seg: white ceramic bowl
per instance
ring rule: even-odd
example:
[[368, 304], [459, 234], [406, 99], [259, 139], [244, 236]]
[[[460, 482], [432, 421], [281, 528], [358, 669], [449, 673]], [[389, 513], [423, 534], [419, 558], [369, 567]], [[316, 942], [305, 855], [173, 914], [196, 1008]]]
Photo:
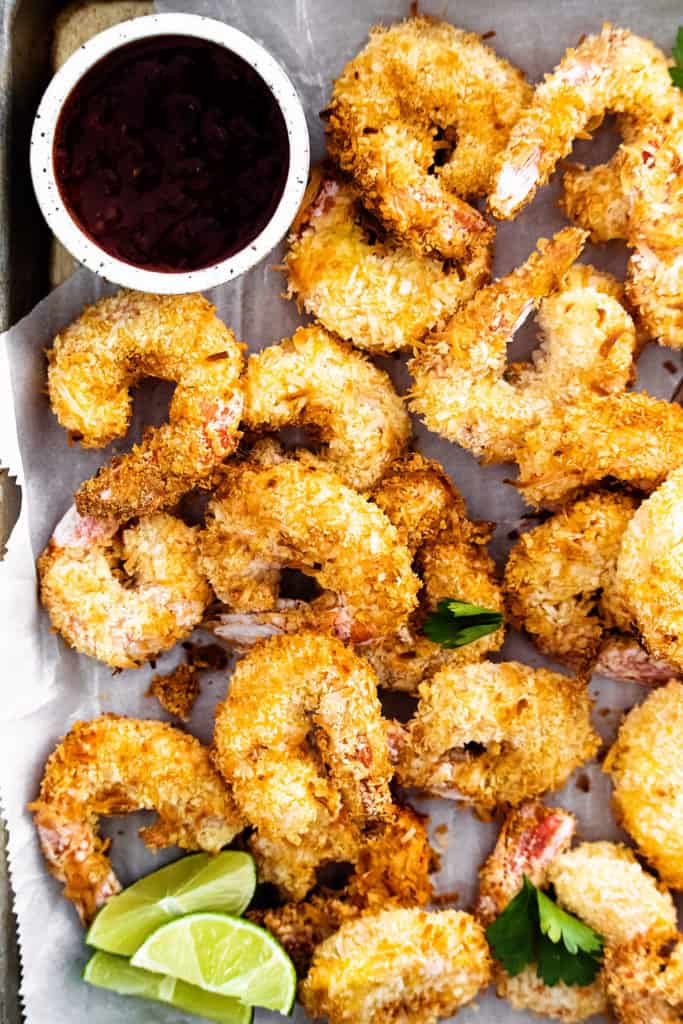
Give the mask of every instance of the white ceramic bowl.
[[[303, 108], [294, 86], [281, 66], [261, 45], [245, 34], [216, 20], [188, 14], [159, 14], [127, 21], [96, 35], [73, 54], [52, 79], [42, 99], [33, 126], [30, 157], [32, 181], [41, 210], [53, 233], [79, 262], [107, 280], [142, 291], [175, 294], [208, 289], [241, 275], [267, 255], [284, 237], [302, 200], [308, 177], [310, 153], [308, 132]], [[54, 172], [53, 149], [58, 118], [63, 105], [82, 76], [106, 55], [128, 43], [157, 35], [192, 36], [219, 44], [238, 55], [260, 75], [276, 99], [285, 121], [290, 149], [289, 171], [281, 199], [271, 219], [258, 236], [239, 252], [214, 265], [197, 270], [175, 273], [152, 271], [137, 267], [111, 256], [92, 241], [70, 214], [61, 196]]]

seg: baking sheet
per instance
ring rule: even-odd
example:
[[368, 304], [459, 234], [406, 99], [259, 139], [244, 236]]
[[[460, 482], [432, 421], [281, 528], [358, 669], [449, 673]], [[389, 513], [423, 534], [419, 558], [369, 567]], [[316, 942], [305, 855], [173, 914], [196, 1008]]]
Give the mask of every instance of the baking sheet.
[[[182, 1021], [185, 1016], [160, 1005], [117, 997], [81, 984], [78, 975], [88, 956], [74, 912], [45, 871], [25, 804], [35, 795], [45, 757], [74, 720], [110, 711], [140, 716], [165, 717], [155, 701], [143, 697], [153, 670], [148, 668], [118, 674], [68, 649], [49, 631], [47, 619], [37, 603], [34, 561], [70, 501], [75, 487], [115, 451], [126, 449], [145, 423], [163, 421], [169, 388], [143, 386], [137, 396], [133, 429], [126, 440], [99, 452], [69, 448], [46, 403], [44, 350], [57, 330], [80, 312], [83, 304], [112, 289], [85, 271], [80, 271], [2, 338], [0, 349], [0, 454], [23, 488], [22, 512], [3, 563], [0, 596], [0, 648], [4, 657], [0, 728], [0, 792], [10, 831], [10, 860], [23, 963], [22, 998], [28, 1024], [63, 1023], [89, 1016], [103, 1024]], [[331, 79], [363, 44], [371, 23], [392, 21], [407, 13], [407, 4], [329, 0], [276, 0], [272, 3], [239, 3], [235, 0], [163, 1], [158, 9], [191, 11], [220, 18], [260, 39], [285, 65], [305, 100], [315, 157], [322, 155], [323, 137], [317, 114], [328, 101]], [[553, 5], [499, 0], [485, 4], [463, 2], [421, 4], [421, 9], [478, 32], [496, 30], [495, 47], [536, 79], [583, 33], [598, 29], [605, 18], [634, 29], [670, 50], [681, 13], [680, 0], [644, 4], [607, 2], [599, 10], [587, 0]], [[210, 293], [221, 314], [253, 351], [287, 336], [300, 321], [294, 305], [281, 299], [282, 276], [271, 268], [279, 261], [277, 252], [241, 279]], [[480, 468], [468, 454], [415, 426], [418, 448], [444, 464], [466, 497], [472, 515], [498, 522], [493, 551], [500, 562], [524, 508], [515, 490], [504, 483], [510, 467]], [[471, 812], [444, 801], [431, 801], [432, 825], [448, 824], [448, 844], [438, 882], [442, 892], [459, 892], [458, 906], [467, 907], [473, 895], [477, 867], [493, 841], [496, 827], [476, 821]], [[540, 235], [547, 236], [562, 225], [551, 185], [515, 223], [499, 226], [495, 272], [502, 274], [526, 257]], [[586, 768], [591, 788], [577, 787], [575, 775], [562, 792], [547, 799], [575, 810], [583, 838], [614, 838], [620, 835], [608, 811], [609, 787], [597, 764]], [[124, 884], [175, 855], [152, 857], [134, 836], [141, 815], [107, 821], [115, 867]], [[650, 346], [641, 359], [639, 385], [664, 398], [672, 395], [682, 374], [682, 355]], [[595, 679], [596, 725], [607, 739], [613, 736], [621, 711], [643, 697], [640, 687]], [[457, 1017], [464, 1024], [511, 1024], [529, 1019], [488, 994]], [[206, 677], [190, 726], [203, 740], [210, 738], [212, 706], [227, 688], [225, 674]], [[584, 259], [623, 274], [625, 250], [616, 244], [602, 251], [588, 249]], [[510, 635], [503, 654], [535, 664], [546, 663], [521, 637]], [[402, 363], [392, 359], [383, 362], [404, 391], [408, 380]], [[604, 131], [589, 152], [604, 159], [614, 142]], [[516, 359], [533, 345], [533, 330], [525, 329], [513, 348]], [[173, 651], [158, 660], [157, 671], [167, 670], [179, 660]], [[278, 1019], [276, 1015], [257, 1012], [257, 1024]], [[298, 1007], [294, 1021], [306, 1019]]]

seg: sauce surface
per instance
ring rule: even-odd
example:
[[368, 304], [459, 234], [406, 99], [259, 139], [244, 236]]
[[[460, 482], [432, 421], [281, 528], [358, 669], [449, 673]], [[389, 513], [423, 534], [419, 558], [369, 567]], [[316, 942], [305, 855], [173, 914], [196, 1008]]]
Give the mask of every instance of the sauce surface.
[[62, 108], [56, 130], [54, 152], [55, 173], [62, 197], [72, 217], [97, 245], [112, 256], [145, 269], [166, 272], [188, 271], [213, 265], [246, 247], [268, 223], [283, 193], [289, 166], [289, 144], [283, 114], [264, 80], [243, 60], [220, 45], [187, 36], [162, 36], [130, 43], [107, 55], [80, 80]]

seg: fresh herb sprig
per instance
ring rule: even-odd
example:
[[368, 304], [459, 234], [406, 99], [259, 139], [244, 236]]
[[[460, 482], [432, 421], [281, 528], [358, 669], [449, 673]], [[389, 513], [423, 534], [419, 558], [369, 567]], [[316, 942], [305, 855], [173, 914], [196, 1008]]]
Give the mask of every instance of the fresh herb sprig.
[[423, 629], [424, 633], [429, 639], [447, 649], [459, 648], [497, 630], [503, 624], [503, 615], [499, 612], [453, 598], [445, 598], [438, 602], [436, 611], [430, 613], [426, 618]]
[[595, 931], [561, 908], [546, 894], [540, 891], [525, 875], [522, 888], [485, 932], [494, 954], [511, 977], [517, 975], [529, 964], [536, 962], [538, 976], [548, 987], [563, 982], [568, 985], [587, 986], [594, 980], [601, 966], [603, 940]]
[[675, 44], [672, 53], [676, 65], [668, 70], [674, 85], [683, 90], [683, 26], [679, 26]]

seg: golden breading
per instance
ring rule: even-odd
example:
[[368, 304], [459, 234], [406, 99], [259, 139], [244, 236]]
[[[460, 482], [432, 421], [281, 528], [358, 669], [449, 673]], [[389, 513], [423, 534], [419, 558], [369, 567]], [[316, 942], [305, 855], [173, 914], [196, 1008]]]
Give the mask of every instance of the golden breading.
[[[369, 665], [334, 638], [310, 633], [272, 638], [255, 646], [236, 666], [226, 700], [217, 708], [214, 734], [215, 762], [230, 785], [246, 817], [264, 838], [292, 847], [293, 864], [299, 848], [310, 865], [321, 840], [318, 864], [330, 859], [327, 845], [339, 828], [352, 834], [369, 822], [384, 820], [392, 809], [388, 783], [392, 775], [386, 730], [377, 694], [376, 679]], [[307, 871], [293, 871], [291, 883], [285, 887], [293, 898], [302, 898], [315, 882], [313, 866]], [[284, 873], [287, 859], [283, 857], [277, 871]]]
[[604, 764], [604, 770], [611, 775], [614, 787], [614, 809], [622, 825], [635, 841], [639, 851], [658, 872], [664, 882], [678, 889], [683, 888], [683, 765], [680, 755], [680, 739], [683, 728], [683, 683], [672, 681], [665, 686], [653, 691], [641, 705], [634, 708], [625, 716], [616, 741], [610, 750]]
[[668, 73], [668, 60], [652, 42], [606, 23], [600, 33], [583, 38], [575, 49], [568, 49], [560, 63], [535, 89], [531, 103], [513, 126], [506, 148], [497, 156], [493, 187], [488, 205], [495, 216], [502, 219], [512, 219], [521, 208], [532, 200], [538, 188], [548, 181], [558, 162], [569, 154], [574, 141], [594, 129], [608, 112], [626, 114], [639, 121], [665, 118], [679, 101]]
[[[623, 143], [608, 163], [587, 168], [578, 164], [567, 165], [562, 180], [562, 193], [558, 203], [570, 221], [590, 232], [590, 241], [597, 244], [616, 239], [627, 239], [631, 204], [625, 177], [627, 148]], [[618, 122], [625, 144], [636, 134], [636, 123], [622, 116]]]
[[611, 1006], [620, 1024], [679, 1024], [683, 1017], [683, 937], [679, 936], [672, 950], [670, 941], [663, 942], [657, 934], [638, 937], [627, 943], [606, 952], [604, 974]]
[[586, 986], [566, 985], [563, 981], [553, 986], [547, 986], [537, 974], [536, 965], [525, 967], [516, 977], [511, 977], [501, 968], [494, 968], [494, 979], [497, 996], [508, 1001], [513, 1008], [522, 1011], [530, 1011], [543, 1017], [561, 1021], [565, 1024], [577, 1024], [598, 1014], [608, 1013], [608, 1006], [603, 981], [601, 976]]
[[645, 492], [653, 491], [674, 469], [683, 464], [683, 408], [676, 404], [654, 398], [640, 391], [583, 401], [557, 411], [528, 432], [516, 455], [519, 466], [519, 479], [516, 485], [531, 506], [553, 508], [568, 501], [582, 491], [609, 478], [614, 478]]
[[521, 72], [499, 57], [476, 36], [435, 19], [413, 17], [388, 28], [374, 27], [366, 47], [348, 63], [334, 85], [331, 103], [326, 112], [329, 154], [352, 176], [366, 206], [418, 253], [436, 252], [444, 258], [462, 258], [490, 240], [493, 231], [481, 214], [459, 198], [487, 192], [490, 183], [495, 155], [505, 146], [509, 132], [532, 93]]
[[30, 804], [42, 849], [50, 871], [64, 886], [64, 896], [73, 901], [83, 922], [88, 923], [108, 898], [121, 889], [106, 853], [109, 843], [100, 838], [97, 829], [99, 816], [154, 809], [158, 816], [155, 822], [141, 830], [141, 838], [153, 850], [175, 845], [188, 850], [217, 852], [246, 826], [231, 794], [212, 765], [208, 750], [195, 738], [164, 723], [104, 714], [90, 722], [76, 722], [51, 754], [45, 766], [38, 799]]
[[327, 328], [361, 349], [377, 354], [389, 353], [413, 346], [423, 338], [427, 331], [439, 326], [490, 278], [492, 246], [479, 246], [472, 258], [460, 262], [444, 261], [440, 258], [416, 255], [411, 248], [387, 235], [379, 224], [373, 224], [361, 205], [354, 187], [330, 172], [320, 169], [313, 174], [305, 207], [290, 235], [285, 260], [289, 298], [295, 297], [300, 306], [313, 315]]
[[490, 977], [490, 960], [483, 930], [468, 914], [452, 910], [432, 913], [416, 909], [391, 909], [344, 923], [337, 932], [317, 947], [309, 974], [300, 987], [300, 999], [310, 1017], [326, 1017], [331, 1024], [433, 1024], [441, 1018], [449, 1017], [487, 985]]
[[505, 594], [511, 622], [528, 633], [542, 652], [568, 664], [578, 671], [587, 670], [595, 665], [605, 640], [606, 631], [614, 625], [606, 596], [612, 586], [619, 551], [624, 531], [637, 507], [636, 499], [626, 495], [597, 492], [563, 509], [540, 525], [522, 535], [511, 550], [504, 574]]
[[276, 611], [281, 569], [293, 566], [316, 579], [321, 588], [334, 595], [335, 609], [324, 602], [324, 617], [338, 636], [357, 642], [396, 632], [416, 607], [419, 581], [412, 570], [410, 552], [399, 540], [397, 531], [380, 509], [344, 484], [335, 474], [290, 460], [266, 466], [244, 462], [225, 466], [223, 483], [208, 507], [208, 524], [201, 537], [201, 562], [219, 598], [234, 612]]
[[626, 527], [619, 553], [614, 580], [615, 599], [623, 617], [630, 619], [648, 651], [654, 656], [668, 661], [680, 671], [683, 667], [683, 604], [680, 597], [683, 584], [683, 566], [680, 559], [683, 546], [683, 468], [675, 471], [637, 510]]
[[170, 713], [185, 722], [189, 720], [194, 705], [200, 693], [200, 684], [197, 670], [193, 666], [186, 664], [180, 664], [171, 673], [154, 675], [145, 696], [155, 697], [163, 708]]
[[429, 640], [422, 631], [425, 615], [436, 608], [441, 599], [454, 598], [502, 612], [502, 597], [493, 562], [485, 549], [491, 533], [489, 524], [472, 522], [467, 517], [464, 501], [439, 464], [415, 453], [394, 464], [370, 496], [396, 526], [402, 539], [414, 554], [414, 565], [423, 582], [419, 607], [408, 623], [394, 636], [360, 646], [358, 651], [373, 665], [381, 687], [417, 693], [420, 683], [445, 666], [481, 660], [487, 652], [500, 648], [504, 638], [504, 627], [460, 648], [449, 650]]
[[132, 409], [130, 390], [145, 376], [177, 381], [167, 424], [147, 431], [142, 443], [115, 460], [77, 490], [76, 501], [80, 513], [103, 517], [114, 516], [122, 520], [170, 507], [195, 486], [208, 486], [215, 467], [237, 447], [243, 399], [239, 378], [242, 367], [242, 351], [232, 332], [216, 317], [213, 306], [199, 294], [163, 296], [124, 290], [85, 309], [77, 320], [56, 336], [49, 352], [48, 386], [51, 406], [61, 425], [86, 447], [101, 447], [126, 433]]
[[[622, 304], [623, 290], [614, 278], [589, 266], [571, 266], [583, 246], [584, 234], [568, 227], [549, 241], [540, 241], [538, 250], [507, 276], [480, 290], [474, 298], [453, 316], [444, 329], [429, 336], [409, 366], [414, 378], [411, 406], [430, 428], [488, 461], [513, 460], [529, 429], [551, 415], [556, 406], [570, 408], [581, 398], [624, 391], [633, 378], [637, 341], [634, 323]], [[507, 366], [507, 346], [532, 309], [540, 303], [539, 325], [545, 339], [531, 362]]]
[[212, 595], [199, 563], [196, 529], [165, 513], [145, 517], [119, 534], [117, 521], [80, 516], [72, 506], [57, 526], [46, 548], [38, 559], [41, 600], [55, 629], [77, 650], [114, 667], [134, 668], [183, 639], [199, 623]]
[[313, 427], [323, 443], [321, 451], [314, 454], [301, 449], [297, 454], [301, 462], [334, 471], [348, 485], [362, 491], [375, 485], [393, 460], [402, 454], [411, 432], [410, 418], [402, 398], [397, 394], [388, 375], [376, 367], [365, 357], [318, 326], [299, 328], [292, 337], [251, 356], [248, 361], [245, 382], [245, 424], [255, 431], [273, 431], [289, 426]]
[[397, 779], [403, 786], [414, 786], [443, 797], [469, 800], [485, 811], [505, 803], [515, 805], [532, 796], [560, 787], [575, 768], [594, 757], [601, 743], [590, 722], [591, 702], [585, 682], [514, 662], [448, 666], [420, 687], [420, 700], [413, 718], [399, 737], [391, 736], [397, 747]]

